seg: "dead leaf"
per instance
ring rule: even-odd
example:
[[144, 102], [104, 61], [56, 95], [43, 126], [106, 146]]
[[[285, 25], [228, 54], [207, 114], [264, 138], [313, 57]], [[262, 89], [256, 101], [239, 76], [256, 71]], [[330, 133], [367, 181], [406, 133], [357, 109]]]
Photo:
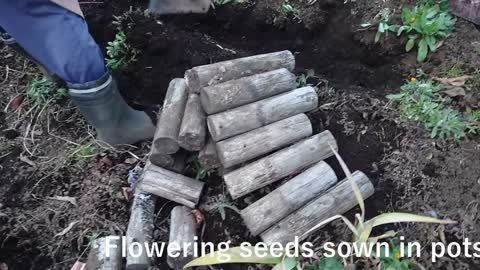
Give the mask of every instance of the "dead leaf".
[[0, 270], [8, 270], [9, 269], [7, 264], [5, 263], [0, 263]]
[[125, 159], [124, 163], [129, 164], [134, 164], [138, 161], [137, 160], [136, 158], [129, 158]]
[[77, 260], [70, 270], [84, 270], [86, 266], [86, 264], [82, 262], [78, 261]]
[[26, 157], [22, 154], [21, 154], [19, 158], [21, 161], [26, 163], [33, 167], [36, 167], [36, 165], [33, 161]]
[[445, 40], [441, 40], [436, 43], [436, 47], [437, 49], [441, 47], [442, 45], [443, 47], [444, 41]]
[[122, 193], [124, 197], [127, 201], [130, 201], [133, 197], [133, 192], [131, 188], [129, 187], [123, 187], [122, 189]]
[[99, 160], [100, 163], [105, 165], [109, 167], [112, 167], [113, 166], [113, 162], [110, 158], [106, 157], [104, 157]]
[[78, 207], [76, 200], [76, 198], [67, 196], [55, 196], [53, 197], [46, 197], [49, 199], [61, 201], [68, 202], [72, 204], [73, 205]]
[[201, 225], [204, 221], [205, 219], [203, 214], [200, 210], [196, 209], [194, 209], [191, 211], [195, 218], [196, 223], [197, 227]]
[[446, 85], [457, 86], [464, 86], [467, 80], [471, 78], [472, 78], [472, 76], [466, 75], [462, 76], [453, 78], [443, 78], [433, 77], [433, 79], [442, 83]]
[[66, 234], [78, 223], [80, 222], [78, 221], [74, 221], [72, 222], [63, 230], [59, 233], [55, 235], [55, 237], [60, 236], [62, 236]]
[[22, 103], [23, 103], [24, 97], [23, 95], [19, 95], [17, 96], [11, 100], [10, 105], [9, 103], [9, 108], [14, 111], [19, 108]]
[[447, 90], [442, 90], [441, 93], [445, 94], [450, 97], [455, 97], [462, 96], [462, 97], [466, 95], [466, 94], [465, 90], [461, 87], [453, 87], [449, 88], [445, 89]]

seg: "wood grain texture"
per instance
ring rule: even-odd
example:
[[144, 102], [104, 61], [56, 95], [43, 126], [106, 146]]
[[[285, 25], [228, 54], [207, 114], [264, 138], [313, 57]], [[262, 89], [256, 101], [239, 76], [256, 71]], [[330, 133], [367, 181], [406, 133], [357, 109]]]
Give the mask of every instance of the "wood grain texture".
[[141, 191], [151, 193], [155, 195], [184, 205], [188, 207], [194, 208], [198, 203], [203, 189], [204, 183], [182, 175], [162, 168], [154, 165], [150, 165], [147, 170], [144, 170], [137, 188]]
[[175, 153], [179, 150], [178, 137], [187, 99], [188, 93], [187, 86], [185, 80], [177, 78], [172, 80], [169, 85], [166, 95], [161, 113], [158, 120], [157, 127], [154, 138], [154, 146], [158, 151], [160, 153], [167, 154], [171, 154]]
[[312, 135], [312, 126], [308, 117], [304, 114], [299, 114], [254, 130], [236, 136], [217, 143], [217, 153], [223, 167], [228, 168], [243, 163], [252, 159], [271, 152], [298, 141]]
[[273, 70], [283, 68], [285, 68], [291, 71], [295, 68], [295, 59], [293, 55], [290, 51], [280, 51], [271, 53], [264, 54], [229, 60], [201, 66], [198, 66], [186, 71], [185, 78], [189, 87], [191, 92], [199, 94], [202, 87], [213, 85], [224, 82], [237, 79], [248, 76]]
[[202, 108], [199, 95], [193, 93], [189, 95], [184, 114], [178, 138], [179, 145], [184, 149], [191, 151], [199, 151], [205, 146], [207, 130], [205, 113]]
[[218, 156], [216, 148], [216, 144], [210, 136], [205, 147], [199, 152], [198, 157], [198, 159], [200, 163], [204, 168], [208, 169], [212, 169], [219, 168], [221, 165]]
[[[169, 238], [169, 245], [174, 245], [180, 247], [179, 252], [181, 255], [177, 257], [172, 257], [168, 256], [167, 261], [168, 265], [173, 269], [182, 269], [184, 265], [193, 259], [194, 251], [193, 246], [195, 242], [196, 230], [196, 222], [194, 217], [192, 213], [192, 209], [184, 206], [176, 206], [171, 213], [171, 218]], [[182, 248], [188, 243], [190, 244], [187, 249]], [[187, 256], [183, 256], [186, 252]]]
[[[151, 245], [153, 238], [154, 220], [156, 197], [152, 194], [144, 192], [137, 192], [135, 195], [131, 210], [131, 212], [126, 234], [127, 247], [134, 243], [140, 243], [143, 247], [146, 243]], [[143, 269], [149, 269], [153, 264], [152, 258], [149, 258], [144, 251], [139, 257], [132, 256], [132, 253], [128, 252], [126, 260], [126, 270]], [[139, 252], [135, 251], [135, 253], [141, 254]]]
[[242, 78], [202, 88], [201, 91], [201, 99], [202, 105], [205, 111], [209, 115], [244, 105], [285, 92], [296, 88], [296, 76], [286, 69], [279, 69]]
[[[119, 236], [117, 240], [111, 239], [107, 240], [106, 236], [94, 240], [91, 247], [87, 260], [85, 267], [85, 270], [122, 270], [122, 264], [121, 239]], [[109, 256], [107, 256], [107, 241], [110, 241], [109, 248]], [[112, 247], [116, 245], [116, 248]]]
[[249, 131], [269, 124], [292, 116], [312, 110], [318, 107], [318, 95], [313, 87], [303, 87], [272, 97], [249, 104], [224, 112], [208, 116], [207, 121], [209, 130], [213, 139], [217, 142]]
[[[321, 222], [333, 216], [345, 213], [357, 205], [358, 203], [353, 193], [351, 183], [345, 179], [329, 190], [324, 194], [315, 199], [276, 224], [261, 234], [262, 240], [269, 245], [275, 242], [285, 244], [294, 240], [297, 235], [301, 240], [305, 239], [308, 235], [303, 235], [308, 231]], [[357, 170], [353, 175], [354, 180], [359, 187], [363, 198], [366, 199], [374, 194], [374, 187], [366, 175]]]
[[299, 142], [291, 146], [278, 151], [238, 169], [230, 172], [224, 175], [224, 180], [233, 199], [236, 199], [247, 194], [290, 175], [300, 172], [304, 168], [333, 155], [330, 145], [336, 149], [338, 149], [335, 139], [329, 131], [325, 131], [320, 133]]
[[337, 182], [337, 178], [335, 173], [331, 167], [323, 161], [320, 161], [302, 173], [298, 175], [241, 211], [241, 215], [246, 225], [255, 237], [293, 212], [306, 204], [311, 200], [323, 193]]

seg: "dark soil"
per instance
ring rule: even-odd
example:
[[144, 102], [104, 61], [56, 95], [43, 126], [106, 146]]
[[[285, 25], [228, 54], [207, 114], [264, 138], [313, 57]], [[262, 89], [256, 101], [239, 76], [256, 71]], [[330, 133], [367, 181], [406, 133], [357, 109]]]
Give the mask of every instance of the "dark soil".
[[[145, 1], [105, 1], [101, 3], [84, 5], [87, 21], [93, 36], [102, 47], [116, 35], [116, 25], [112, 24], [113, 15], [122, 17], [121, 24], [131, 45], [141, 51], [137, 61], [116, 74], [122, 93], [133, 106], [153, 112], [158, 111], [171, 78], [182, 77], [185, 70], [195, 66], [243, 56], [288, 49], [295, 53], [297, 75], [313, 68], [317, 77], [308, 81], [319, 88], [320, 108], [309, 114], [316, 133], [329, 129], [337, 140], [341, 154], [352, 171], [360, 170], [369, 175], [376, 187], [376, 194], [366, 201], [368, 217], [381, 212], [400, 209], [465, 220], [460, 226], [452, 226], [445, 231], [449, 239], [459, 239], [465, 231], [480, 240], [475, 223], [478, 193], [479, 160], [478, 141], [466, 141], [458, 145], [437, 145], [421, 132], [411, 133], [412, 127], [399, 124], [396, 113], [386, 106], [385, 95], [397, 92], [402, 80], [415, 69], [408, 60], [412, 55], [402, 53], [403, 46], [373, 45], [371, 31], [358, 31], [358, 25], [379, 9], [368, 0], [345, 4], [340, 1], [320, 1], [309, 7], [302, 1], [290, 1], [299, 8], [302, 20], [286, 18], [279, 12], [281, 0], [270, 0], [248, 5], [219, 7], [206, 15], [173, 16], [157, 17], [144, 14]], [[43, 134], [37, 136], [37, 146], [41, 154], [28, 157], [39, 165], [34, 167], [20, 160], [20, 156], [28, 156], [24, 149], [22, 136], [28, 123], [16, 121], [15, 112], [0, 113], [0, 125], [2, 132], [0, 154], [0, 262], [4, 261], [13, 269], [68, 269], [86, 250], [92, 233], [103, 235], [124, 233], [127, 224], [129, 204], [122, 195], [129, 169], [135, 166], [130, 153], [100, 150], [92, 160], [66, 162], [70, 145], [51, 136], [42, 121]], [[218, 212], [207, 210], [213, 199], [228, 195], [221, 178], [214, 174], [206, 180], [207, 186], [200, 207], [205, 217], [201, 236], [204, 241], [220, 242], [230, 240], [234, 243], [260, 240], [251, 236], [237, 213], [227, 209], [226, 221], [222, 220]], [[81, 117], [72, 109], [63, 113], [60, 122], [57, 114], [48, 114], [54, 121], [57, 134], [77, 143], [87, 135], [79, 129]], [[471, 25], [462, 23], [458, 35], [451, 42], [463, 46], [454, 55], [469, 63], [477, 63], [465, 44], [478, 41], [478, 34], [466, 31]], [[161, 200], [158, 205], [155, 235], [157, 241], [166, 241], [168, 236], [169, 212], [176, 204]], [[347, 240], [344, 227], [335, 223], [311, 238], [316, 241]], [[10, 93], [0, 100], [2, 109], [28, 81], [30, 72], [4, 83]], [[270, 187], [233, 202], [241, 209], [274, 187]], [[4, 48], [2, 66], [9, 65], [18, 69], [25, 65], [25, 61], [4, 56], [13, 53]], [[48, 199], [55, 196], [76, 197], [78, 208], [66, 202]], [[402, 228], [405, 234], [425, 240], [421, 229]], [[148, 152], [148, 142], [131, 151], [135, 156], [144, 157]], [[63, 236], [54, 236], [72, 222], [77, 222], [73, 228]], [[344, 176], [336, 160], [329, 159], [340, 178]], [[70, 106], [67, 100], [60, 100], [58, 106]], [[113, 162], [111, 166], [102, 161], [106, 157]], [[43, 162], [45, 157], [52, 158], [53, 162]], [[448, 41], [445, 48], [452, 48]], [[159, 265], [166, 266], [161, 259]]]

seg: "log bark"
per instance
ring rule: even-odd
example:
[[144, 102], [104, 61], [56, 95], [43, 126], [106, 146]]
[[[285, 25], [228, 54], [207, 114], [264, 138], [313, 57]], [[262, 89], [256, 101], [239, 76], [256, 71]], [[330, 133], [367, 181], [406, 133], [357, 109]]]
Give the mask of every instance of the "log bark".
[[186, 71], [185, 78], [189, 87], [191, 92], [199, 93], [201, 88], [207, 86], [216, 84], [240, 78], [281, 68], [285, 68], [291, 71], [295, 68], [295, 59], [293, 55], [290, 51], [281, 51], [277, 52], [252, 56], [225, 61], [212, 64], [195, 67]]
[[296, 76], [286, 69], [279, 69], [250, 76], [202, 88], [201, 93], [201, 101], [205, 112], [209, 115], [244, 105], [285, 92], [296, 88]]
[[[150, 245], [153, 239], [154, 217], [156, 198], [153, 194], [142, 192], [137, 192], [132, 205], [130, 217], [126, 235], [127, 247], [131, 246], [132, 243], [138, 243], [144, 247], [146, 243]], [[144, 251], [137, 257], [131, 255], [134, 254], [141, 253], [137, 251], [133, 253], [127, 252], [126, 265], [127, 270], [149, 269], [153, 264], [152, 258], [148, 257]]]
[[185, 80], [176, 78], [171, 81], [168, 88], [161, 113], [157, 125], [157, 129], [154, 138], [154, 146], [158, 151], [160, 153], [167, 154], [171, 154], [175, 153], [179, 150], [178, 137], [179, 132], [184, 112], [188, 94], [188, 92]]
[[207, 143], [204, 148], [200, 151], [198, 155], [198, 159], [200, 163], [204, 168], [211, 169], [219, 168], [221, 166], [220, 163], [217, 152], [216, 145], [212, 138], [210, 137], [207, 142]]
[[[194, 247], [196, 232], [196, 222], [194, 217], [192, 213], [192, 209], [182, 206], [176, 206], [172, 211], [171, 215], [171, 219], [169, 239], [169, 246], [179, 247], [180, 256], [176, 257], [167, 256], [167, 262], [170, 267], [174, 269], [182, 269], [184, 265], [193, 259], [194, 253]], [[184, 247], [188, 247], [185, 250]]]
[[185, 149], [189, 151], [200, 151], [204, 146], [206, 142], [206, 118], [205, 113], [200, 102], [200, 98], [198, 94], [189, 94], [188, 100], [186, 106], [178, 138], [180, 146]]
[[299, 114], [291, 117], [248, 132], [225, 140], [217, 143], [217, 150], [219, 158], [223, 166], [227, 168], [243, 163], [252, 159], [271, 152], [298, 141], [312, 135], [312, 126], [308, 117], [304, 114]]
[[137, 188], [141, 191], [148, 192], [160, 197], [182, 204], [188, 207], [194, 208], [198, 203], [203, 189], [204, 183], [182, 175], [162, 168], [154, 165], [150, 165], [147, 170], [144, 170]]
[[[265, 243], [270, 244], [277, 242], [284, 244], [294, 240], [297, 235], [301, 240], [305, 239], [308, 235], [303, 235], [308, 231], [321, 222], [333, 216], [343, 214], [359, 204], [354, 196], [350, 181], [345, 179], [327, 192], [290, 215], [266, 231], [261, 234], [261, 238]], [[354, 180], [359, 187], [363, 198], [366, 199], [374, 193], [374, 187], [366, 175], [357, 170], [353, 175]]]
[[313, 87], [305, 87], [259, 101], [236, 108], [228, 111], [208, 116], [207, 121], [209, 130], [214, 141], [220, 141], [233, 136], [244, 133], [249, 131], [266, 125], [289, 117], [315, 109], [318, 105], [318, 96]]
[[329, 131], [325, 131], [321, 133], [308, 138], [297, 143], [287, 148], [283, 149], [224, 175], [224, 180], [233, 199], [236, 199], [249, 193], [268, 185], [285, 177], [294, 174], [311, 165], [317, 162], [327, 158], [333, 155], [331, 148], [338, 149], [335, 139]]
[[329, 165], [322, 160], [313, 166], [284, 184], [270, 193], [241, 211], [241, 215], [246, 225], [255, 237], [293, 212], [306, 204], [311, 200], [323, 193], [337, 182], [337, 178], [335, 173]]
[[85, 267], [85, 270], [122, 270], [122, 252], [121, 238], [115, 239], [108, 239], [109, 243], [110, 241], [108, 255], [106, 250], [107, 246], [107, 237], [103, 237], [97, 239], [92, 243]]

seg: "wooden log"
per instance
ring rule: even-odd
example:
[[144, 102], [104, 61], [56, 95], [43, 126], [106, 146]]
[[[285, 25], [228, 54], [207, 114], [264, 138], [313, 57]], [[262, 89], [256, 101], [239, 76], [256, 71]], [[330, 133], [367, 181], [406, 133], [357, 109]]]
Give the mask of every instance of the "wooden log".
[[[130, 247], [134, 243], [139, 243], [143, 248], [147, 244], [151, 244], [153, 239], [154, 220], [156, 197], [152, 194], [144, 192], [137, 192], [135, 195], [131, 210], [129, 222], [126, 234], [127, 247]], [[133, 253], [127, 252], [126, 265], [126, 270], [149, 269], [153, 264], [152, 258], [148, 257], [146, 253], [135, 250]], [[132, 256], [139, 254], [141, 256]], [[137, 247], [135, 244], [133, 247]]]
[[[87, 262], [85, 266], [85, 270], [122, 270], [122, 252], [121, 237], [113, 237], [107, 240], [107, 237], [103, 237], [94, 240], [91, 247], [87, 260]], [[107, 246], [107, 241], [110, 243]]]
[[182, 206], [177, 206], [172, 210], [171, 215], [171, 220], [169, 238], [169, 246], [178, 247], [180, 248], [177, 250], [181, 256], [175, 257], [168, 256], [167, 261], [168, 265], [173, 269], [182, 269], [184, 265], [193, 259], [194, 253], [194, 247], [196, 232], [196, 222], [194, 217], [192, 213], [192, 209]]
[[318, 105], [318, 96], [313, 87], [304, 87], [279, 95], [249, 104], [224, 112], [208, 116], [207, 121], [209, 130], [213, 139], [219, 141], [263, 126], [289, 117], [315, 109]]
[[[261, 237], [265, 243], [270, 244], [277, 242], [284, 244], [294, 240], [296, 236], [300, 237], [300, 241], [304, 239], [308, 236], [304, 234], [318, 224], [326, 219], [336, 215], [343, 214], [357, 205], [358, 203], [354, 195], [350, 182], [346, 178], [338, 184], [316, 199], [304, 206], [261, 234]], [[374, 193], [374, 189], [373, 185], [365, 174], [357, 170], [353, 175], [354, 180], [359, 187], [363, 198], [366, 199]]]
[[198, 203], [203, 189], [204, 183], [182, 175], [154, 165], [152, 164], [143, 173], [137, 188], [141, 191], [148, 192], [160, 197], [182, 204], [188, 207], [194, 208]]
[[145, 167], [151, 164], [170, 170], [174, 172], [181, 173], [184, 169], [186, 165], [187, 151], [181, 150], [176, 153], [172, 155], [166, 155], [160, 153], [153, 147], [149, 157], [149, 161]]
[[233, 199], [235, 199], [261, 188], [290, 175], [297, 173], [303, 169], [317, 162], [327, 158], [333, 155], [330, 145], [336, 149], [338, 149], [335, 139], [328, 130], [308, 138], [297, 143], [287, 148], [278, 151], [268, 156], [264, 157], [245, 166], [224, 175], [224, 180]]
[[178, 136], [184, 112], [188, 94], [188, 92], [185, 80], [176, 78], [172, 80], [169, 85], [164, 102], [161, 114], [157, 124], [157, 129], [154, 138], [154, 146], [158, 151], [159, 153], [168, 154], [176, 153], [179, 149], [178, 140]]
[[181, 147], [189, 151], [200, 151], [204, 146], [206, 142], [206, 117], [201, 104], [199, 95], [193, 93], [189, 95], [184, 114], [179, 134], [178, 140]]
[[296, 76], [286, 69], [279, 69], [242, 78], [202, 88], [201, 93], [201, 101], [205, 112], [209, 115], [244, 105], [285, 92], [296, 88]]
[[246, 225], [255, 237], [279, 221], [309, 202], [309, 201], [323, 193], [337, 182], [337, 178], [335, 173], [331, 167], [322, 160], [313, 166], [284, 184], [270, 193], [241, 211], [241, 215]]
[[281, 68], [285, 68], [291, 71], [295, 68], [295, 59], [293, 55], [290, 51], [281, 51], [277, 52], [252, 56], [215, 63], [196, 67], [186, 71], [185, 78], [189, 87], [191, 92], [199, 93], [201, 88], [207, 86], [216, 84], [240, 78]]
[[248, 132], [225, 140], [217, 143], [217, 152], [222, 165], [227, 168], [243, 163], [252, 159], [271, 152], [298, 141], [312, 135], [312, 126], [308, 117], [304, 114], [299, 114], [291, 117]]
[[199, 152], [198, 157], [198, 159], [200, 163], [204, 168], [209, 169], [213, 169], [221, 167], [217, 152], [215, 143], [211, 137], [210, 136], [205, 147]]

